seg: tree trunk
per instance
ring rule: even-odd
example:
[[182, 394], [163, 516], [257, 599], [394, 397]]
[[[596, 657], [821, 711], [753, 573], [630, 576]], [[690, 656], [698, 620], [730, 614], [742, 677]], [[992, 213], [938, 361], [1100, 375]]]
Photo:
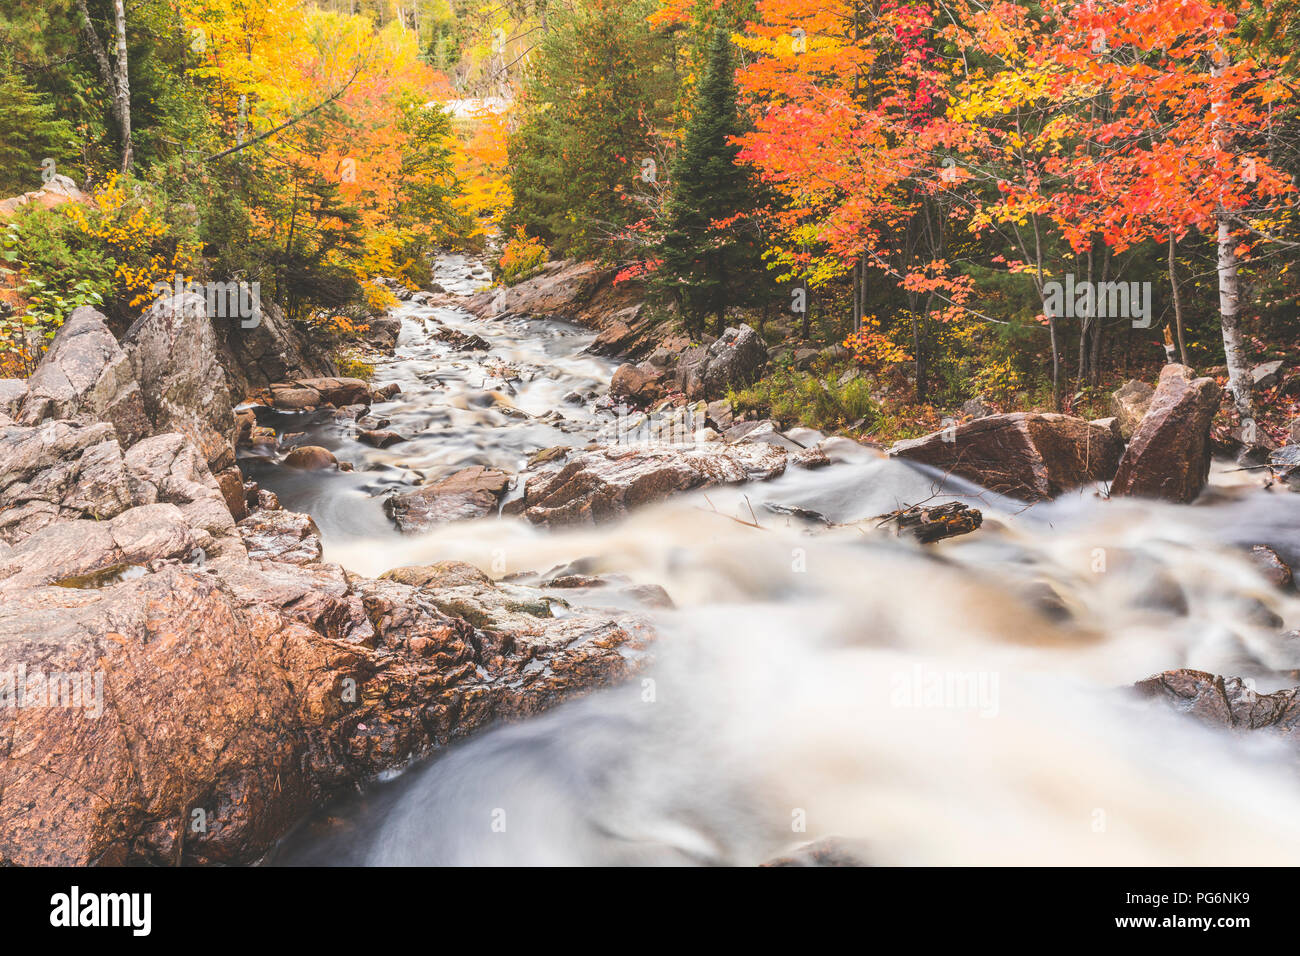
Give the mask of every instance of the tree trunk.
[[[1253, 406], [1249, 369], [1240, 326], [1240, 293], [1238, 263], [1228, 212], [1220, 202], [1216, 215], [1218, 255], [1217, 268], [1220, 299], [1221, 325], [1229, 383], [1228, 387], [1241, 420], [1253, 419]], [[1228, 136], [1223, 132], [1220, 121], [1216, 118], [1214, 124], [1214, 145], [1221, 154], [1228, 149]], [[1217, 60], [1211, 70], [1212, 76], [1219, 77], [1227, 70], [1228, 58], [1221, 47], [1217, 51]], [[1217, 117], [1222, 112], [1222, 104], [1216, 100], [1212, 107]]]
[[1176, 336], [1181, 364], [1189, 365], [1185, 346], [1184, 327], [1180, 290], [1178, 284], [1176, 272], [1176, 238], [1171, 229], [1168, 244], [1168, 269], [1172, 300], [1174, 308]]
[[113, 4], [116, 41], [116, 88], [115, 93], [116, 111], [122, 139], [121, 152], [121, 171], [124, 175], [129, 173], [133, 164], [133, 154], [128, 63], [128, 56], [126, 38], [126, 19], [124, 0], [114, 0]]
[[1240, 325], [1239, 303], [1240, 297], [1238, 263], [1231, 227], [1226, 213], [1221, 210], [1218, 215], [1218, 280], [1220, 296], [1221, 325], [1229, 383], [1228, 388], [1241, 419], [1253, 419], [1253, 403], [1249, 368]]
[[104, 46], [94, 28], [86, 0], [76, 0], [81, 19], [81, 33], [99, 68], [102, 80], [110, 95], [114, 117], [119, 128], [121, 141], [120, 170], [123, 174], [129, 173], [133, 165], [133, 157], [128, 60], [126, 40], [126, 14], [123, 0], [113, 0], [116, 62], [110, 62]]

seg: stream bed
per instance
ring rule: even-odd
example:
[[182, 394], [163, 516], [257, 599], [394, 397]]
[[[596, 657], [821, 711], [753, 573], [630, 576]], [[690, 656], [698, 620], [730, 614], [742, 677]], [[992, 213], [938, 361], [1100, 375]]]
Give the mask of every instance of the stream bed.
[[[600, 402], [617, 362], [583, 353], [595, 334], [560, 321], [479, 320], [460, 308], [405, 304], [396, 354], [376, 367], [375, 384], [399, 383], [402, 393], [370, 410], [409, 440], [378, 450], [354, 439], [355, 426], [322, 412], [278, 416], [275, 427], [331, 449], [351, 472], [296, 472], [269, 461], [243, 461], [246, 475], [319, 523], [328, 560], [370, 576], [398, 566], [462, 559], [501, 577], [580, 562], [582, 570], [664, 587], [675, 607], [648, 611], [659, 634], [652, 666], [629, 684], [598, 691], [522, 723], [492, 728], [322, 810], [288, 837], [268, 860], [276, 864], [347, 865], [758, 864], [824, 836], [847, 841], [858, 860], [884, 864], [1293, 864], [1300, 849], [1300, 789], [1293, 747], [1277, 737], [1220, 733], [1131, 692], [1133, 682], [1184, 666], [1253, 680], [1261, 692], [1293, 686], [1300, 663], [1300, 600], [1269, 585], [1243, 549], [1266, 543], [1288, 561], [1300, 560], [1300, 495], [1263, 489], [1247, 476], [1217, 465], [1212, 487], [1194, 507], [1106, 498], [1090, 487], [1033, 508], [897, 461], [843, 439], [826, 443], [830, 467], [673, 497], [610, 525], [548, 532], [511, 516], [447, 524], [421, 534], [402, 534], [384, 512], [384, 497], [477, 463], [521, 473], [531, 452], [554, 445], [583, 446], [617, 424]], [[984, 511], [982, 529], [929, 548], [874, 532], [866, 520], [919, 500], [961, 500]], [[470, 293], [486, 281], [475, 262], [444, 256], [434, 278], [451, 292]], [[437, 330], [480, 336], [487, 351], [456, 352]], [[766, 508], [769, 504], [818, 512], [842, 527], [826, 528]], [[599, 589], [568, 589], [568, 602], [594, 608], [612, 603]]]

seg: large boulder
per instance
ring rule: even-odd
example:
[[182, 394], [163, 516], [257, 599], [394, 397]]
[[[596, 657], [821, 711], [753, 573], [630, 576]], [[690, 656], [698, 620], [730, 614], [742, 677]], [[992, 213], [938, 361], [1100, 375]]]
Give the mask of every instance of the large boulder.
[[238, 523], [238, 531], [246, 547], [249, 558], [259, 560], [273, 560], [290, 564], [308, 564], [320, 561], [323, 551], [319, 529], [310, 515], [283, 510], [267, 510], [259, 509]]
[[314, 390], [321, 398], [322, 402], [339, 407], [358, 404], [368, 405], [371, 399], [369, 385], [362, 379], [335, 376], [295, 380], [294, 384], [299, 387]]
[[1149, 408], [1156, 390], [1146, 382], [1139, 380], [1129, 380], [1111, 395], [1111, 413], [1116, 418], [1123, 440], [1129, 441]]
[[514, 285], [488, 289], [469, 297], [463, 306], [473, 314], [486, 317], [509, 315], [543, 318], [560, 318], [574, 320], [600, 280], [605, 270], [598, 263], [563, 260], [546, 263], [536, 275]]
[[28, 389], [16, 416], [18, 423], [33, 425], [51, 419], [71, 420], [87, 424], [106, 421], [113, 425], [123, 446], [128, 446], [149, 432], [151, 426], [130, 361], [107, 326], [103, 315], [90, 307], [82, 307], [75, 310], [59, 331], [28, 382]]
[[637, 365], [625, 364], [616, 369], [611, 379], [610, 394], [616, 398], [629, 400], [641, 403], [650, 402], [662, 396], [663, 392], [660, 382], [663, 377], [662, 370], [647, 362]]
[[1190, 502], [1199, 494], [1208, 479], [1212, 452], [1209, 427], [1219, 407], [1220, 389], [1212, 378], [1195, 378], [1191, 368], [1172, 363], [1164, 368], [1150, 406], [1125, 451], [1111, 487], [1112, 494], [1166, 499], [1177, 502]]
[[113, 425], [106, 423], [85, 425], [57, 420], [37, 426], [0, 425], [0, 541], [15, 543], [60, 519], [87, 518], [97, 520], [111, 519], [135, 504], [132, 487]]
[[181, 432], [196, 446], [215, 475], [234, 464], [235, 425], [230, 393], [221, 362], [221, 353], [204, 297], [191, 292], [158, 300], [127, 330], [122, 342], [140, 386], [154, 433]]
[[1139, 682], [1134, 686], [1142, 696], [1158, 700], [1208, 726], [1240, 732], [1260, 730], [1283, 737], [1294, 745], [1300, 746], [1300, 688], [1291, 688], [1265, 694], [1257, 692], [1251, 682], [1234, 677], [1225, 677], [1190, 669], [1179, 669], [1164, 672]]
[[1048, 500], [1065, 491], [1091, 482], [1109, 480], [1114, 474], [1123, 448], [1114, 431], [1106, 424], [1053, 413], [1021, 412], [986, 417], [953, 426], [917, 439], [898, 442], [889, 449], [890, 456], [924, 464], [972, 481], [991, 491], [1026, 501]]
[[784, 472], [787, 457], [784, 448], [766, 443], [730, 446], [718, 443], [701, 443], [690, 447], [656, 443], [641, 443], [623, 446], [610, 446], [573, 457], [557, 470], [531, 476], [525, 485], [524, 514], [532, 522], [544, 525], [599, 524], [620, 518], [633, 508], [658, 501], [673, 494], [697, 488], [773, 478]]
[[222, 485], [221, 477], [211, 474], [203, 457], [185, 435], [178, 433], [167, 433], [145, 439], [130, 448], [124, 456], [134, 503], [139, 504], [169, 503], [178, 507], [186, 522], [197, 532], [206, 532], [214, 539], [204, 545], [212, 554], [243, 553], [235, 527], [235, 515], [230, 504], [231, 495]]
[[25, 538], [0, 558], [0, 593], [61, 582], [74, 583], [121, 571], [128, 567], [144, 567], [158, 560], [190, 557], [201, 544], [178, 508], [169, 504], [155, 504], [132, 508], [107, 521], [78, 520], [56, 522]]
[[729, 389], [750, 385], [760, 377], [768, 359], [767, 349], [758, 333], [745, 323], [736, 328], [729, 328], [706, 348], [694, 347], [683, 351], [677, 366], [676, 374], [678, 386], [691, 399], [716, 399], [725, 395]]
[[441, 480], [410, 492], [393, 495], [385, 501], [385, 508], [400, 529], [409, 532], [416, 532], [454, 521], [484, 517], [494, 513], [500, 498], [509, 484], [509, 475], [499, 470], [477, 465], [461, 470]]
[[0, 601], [0, 674], [22, 674], [23, 706], [0, 706], [0, 865], [247, 863], [259, 858], [315, 805], [490, 722], [525, 717], [589, 688], [626, 679], [641, 659], [648, 632], [637, 617], [619, 612], [553, 614], [544, 594], [468, 578], [437, 590], [397, 581], [356, 578], [335, 566], [259, 562], [191, 568], [170, 565], [136, 578], [93, 586], [32, 588]]

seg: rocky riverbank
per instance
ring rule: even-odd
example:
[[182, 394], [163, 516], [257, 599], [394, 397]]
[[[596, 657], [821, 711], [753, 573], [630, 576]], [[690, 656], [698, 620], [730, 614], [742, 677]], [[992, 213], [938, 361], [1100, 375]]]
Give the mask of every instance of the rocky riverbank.
[[[577, 552], [549, 571], [445, 558], [404, 563], [400, 555], [429, 536], [519, 515], [530, 535], [610, 528], [678, 497], [700, 495], [712, 514], [758, 535], [780, 524], [801, 536], [851, 534], [907, 553], [951, 537], [978, 543], [1015, 508], [1077, 496], [1193, 501], [1204, 491], [1211, 468], [1210, 422], [1220, 398], [1213, 381], [1171, 364], [1154, 388], [1117, 394], [1117, 415], [1096, 422], [1043, 412], [971, 417], [933, 434], [879, 450], [772, 421], [736, 419], [724, 395], [758, 376], [772, 357], [747, 325], [697, 347], [650, 321], [636, 291], [589, 265], [557, 263], [512, 289], [485, 289], [482, 271], [463, 263], [373, 327], [374, 380], [349, 378], [275, 313], [246, 335], [207, 317], [202, 298], [181, 295], [155, 304], [118, 341], [94, 309], [75, 312], [29, 381], [0, 381], [0, 675], [13, 675], [0, 716], [0, 863], [246, 863], [260, 858], [308, 812], [476, 731], [625, 680], [650, 662], [656, 616], [677, 603], [661, 585], [604, 572]], [[1249, 700], [1230, 681], [1200, 672], [1172, 670], [1140, 683], [1141, 691], [1212, 723], [1289, 730], [1290, 690]], [[1073, 614], [1059, 587], [1027, 582], [1024, 615], [1050, 629]], [[365, 575], [331, 558], [351, 522], [368, 529], [356, 539], [397, 566]], [[1241, 540], [1278, 595], [1294, 588], [1287, 559], [1260, 540]], [[862, 504], [857, 469], [873, 468], [900, 487]], [[709, 497], [734, 490], [746, 509], [722, 513]], [[1282, 620], [1258, 602], [1249, 626], [1270, 627]], [[1226, 710], [1213, 705], [1219, 685], [1234, 688]], [[1176, 654], [1142, 673], [1183, 663]]]

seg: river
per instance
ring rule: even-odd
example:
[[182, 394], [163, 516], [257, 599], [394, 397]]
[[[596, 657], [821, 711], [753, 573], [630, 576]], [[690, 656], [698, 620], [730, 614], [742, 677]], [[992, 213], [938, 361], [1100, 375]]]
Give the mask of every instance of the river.
[[[1180, 666], [1253, 679], [1261, 692], [1294, 685], [1300, 642], [1284, 632], [1300, 624], [1300, 601], [1268, 585], [1241, 546], [1268, 543], [1290, 562], [1300, 558], [1300, 496], [1262, 489], [1248, 476], [1217, 465], [1213, 486], [1194, 507], [1105, 498], [1092, 487], [1031, 508], [893, 460], [843, 439], [828, 443], [831, 467], [790, 471], [776, 480], [677, 496], [611, 525], [555, 533], [513, 517], [454, 523], [417, 535], [399, 533], [381, 506], [387, 494], [477, 463], [519, 472], [532, 451], [557, 444], [580, 446], [616, 426], [613, 412], [565, 399], [602, 390], [617, 363], [582, 353], [594, 334], [561, 321], [480, 320], [461, 309], [403, 304], [399, 347], [376, 371], [375, 383], [398, 382], [401, 394], [371, 410], [410, 440], [380, 451], [322, 412], [282, 418], [275, 426], [332, 449], [353, 472], [296, 472], [270, 463], [244, 462], [247, 471], [291, 508], [315, 516], [330, 560], [363, 574], [457, 558], [501, 576], [581, 561], [585, 570], [663, 586], [677, 607], [650, 612], [660, 635], [651, 667], [628, 685], [598, 691], [527, 722], [490, 729], [322, 811], [283, 842], [270, 862], [296, 864], [756, 864], [826, 835], [848, 840], [861, 859], [881, 864], [1293, 864], [1300, 849], [1300, 790], [1293, 749], [1274, 737], [1216, 732], [1127, 690], [1134, 681]], [[925, 548], [854, 523], [917, 501], [951, 497], [979, 507], [986, 519], [976, 533]], [[476, 262], [443, 256], [435, 278], [450, 291], [467, 294], [486, 282]], [[483, 337], [490, 351], [459, 354], [432, 334], [440, 326]], [[815, 510], [842, 527], [831, 530], [767, 510], [767, 502]], [[611, 600], [599, 591], [564, 591], [570, 603], [599, 606]]]

